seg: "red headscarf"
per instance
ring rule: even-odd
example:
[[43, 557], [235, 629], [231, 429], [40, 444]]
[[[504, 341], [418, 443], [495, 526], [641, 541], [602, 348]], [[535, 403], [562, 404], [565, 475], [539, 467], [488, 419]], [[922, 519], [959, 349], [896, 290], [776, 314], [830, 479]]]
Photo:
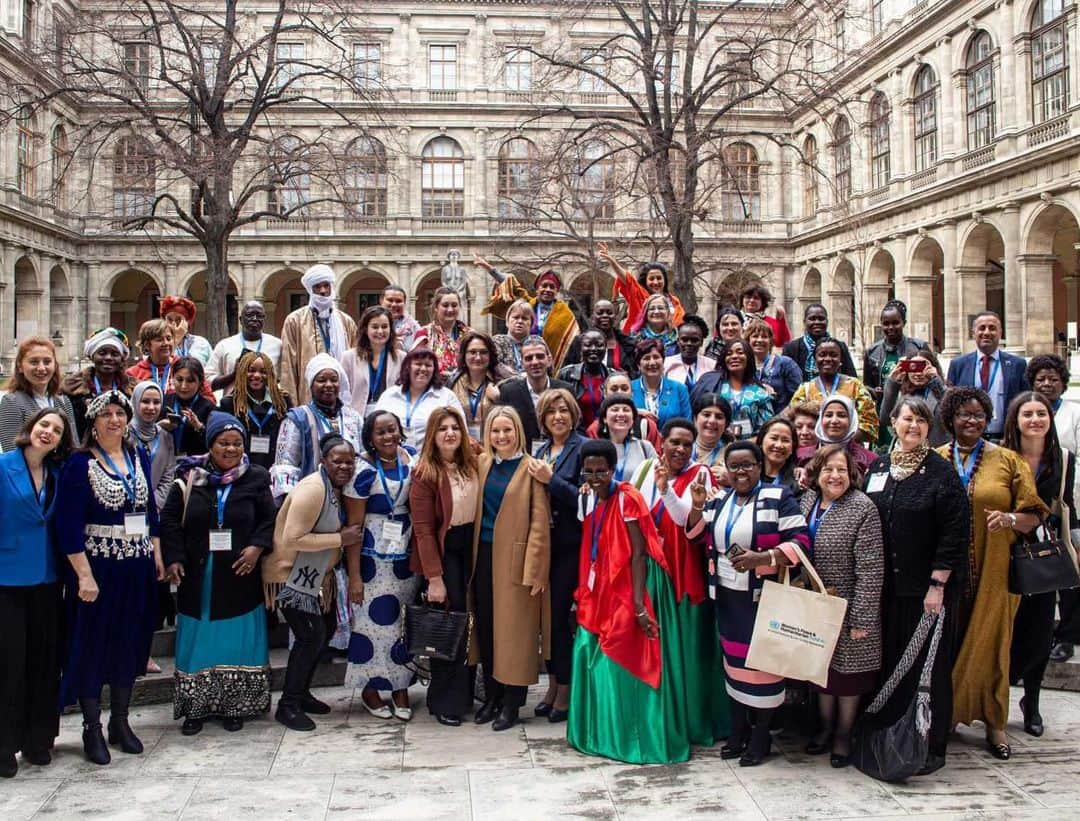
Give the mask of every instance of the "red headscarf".
[[193, 324], [196, 314], [196, 307], [193, 301], [185, 297], [168, 295], [162, 298], [160, 304], [160, 314], [163, 319], [170, 313], [179, 313], [185, 317], [189, 326]]
[[562, 288], [562, 282], [559, 276], [554, 271], [549, 269], [538, 276], [535, 281], [535, 285], [538, 287], [544, 280], [551, 280], [557, 288]]

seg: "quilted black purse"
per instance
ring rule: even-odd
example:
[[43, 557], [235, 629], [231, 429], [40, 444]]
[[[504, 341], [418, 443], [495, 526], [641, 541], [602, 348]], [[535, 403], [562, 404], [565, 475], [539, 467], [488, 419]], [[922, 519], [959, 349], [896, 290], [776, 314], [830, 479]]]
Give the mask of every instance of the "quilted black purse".
[[1063, 540], [1054, 536], [1047, 530], [1049, 538], [1036, 542], [1029, 542], [1021, 538], [1011, 546], [1008, 586], [1010, 594], [1029, 595], [1051, 592], [1080, 586], [1080, 576]]
[[457, 661], [468, 653], [468, 642], [473, 618], [470, 613], [450, 610], [449, 605], [439, 606], [426, 603], [406, 605], [405, 622], [405, 641], [408, 652], [412, 657], [423, 657], [451, 662]]

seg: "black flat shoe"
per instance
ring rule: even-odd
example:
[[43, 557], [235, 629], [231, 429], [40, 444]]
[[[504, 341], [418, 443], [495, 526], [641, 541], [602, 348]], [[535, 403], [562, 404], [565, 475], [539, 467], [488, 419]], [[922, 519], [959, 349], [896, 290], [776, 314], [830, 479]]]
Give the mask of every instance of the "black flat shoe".
[[38, 766], [46, 766], [50, 764], [52, 760], [50, 750], [32, 751], [23, 750], [22, 757], [25, 762]]
[[1006, 761], [1010, 760], [1011, 756], [1011, 749], [1010, 745], [1006, 743], [998, 744], [993, 743], [988, 739], [986, 743], [989, 751], [993, 757], [999, 760]]
[[548, 715], [548, 721], [551, 723], [558, 723], [565, 722], [568, 717], [568, 710], [562, 710], [553, 708]]
[[193, 736], [202, 731], [204, 724], [203, 720], [187, 718], [184, 721], [181, 728], [182, 735], [187, 736]]
[[1053, 647], [1049, 656], [1049, 660], [1059, 663], [1063, 663], [1068, 661], [1074, 656], [1074, 644], [1066, 642], [1059, 642]]
[[82, 738], [83, 738], [84, 753], [88, 761], [100, 765], [110, 764], [111, 758], [102, 730], [100, 723], [84, 726]]
[[494, 702], [485, 702], [480, 709], [476, 711], [474, 718], [474, 722], [479, 725], [488, 723], [494, 720], [498, 715], [500, 711], [500, 706]]
[[108, 740], [110, 745], [117, 746], [125, 753], [134, 755], [141, 754], [144, 750], [143, 744], [130, 727], [126, 716], [122, 717], [112, 716], [108, 726]]
[[242, 729], [244, 725], [243, 719], [238, 717], [227, 717], [222, 720], [222, 725], [225, 730], [229, 732], [236, 732]]
[[275, 715], [276, 720], [288, 728], [297, 731], [305, 732], [314, 730], [316, 726], [315, 722], [307, 715], [297, 707], [279, 702]]
[[720, 748], [720, 755], [723, 760], [729, 760], [741, 757], [746, 752], [747, 746], [746, 744], [736, 746], [725, 744]]
[[434, 716], [437, 722], [445, 726], [458, 727], [461, 725], [461, 721], [460, 717], [451, 715], [439, 714], [435, 713]]
[[1020, 699], [1019, 705], [1023, 714], [1023, 720], [1025, 732], [1034, 737], [1041, 737], [1044, 733], [1044, 726], [1043, 719], [1036, 706], [1029, 710], [1026, 701], [1026, 697]]
[[839, 769], [845, 768], [849, 766], [851, 757], [849, 753], [844, 755], [833, 753], [830, 757], [830, 765], [832, 768]]
[[18, 768], [18, 763], [15, 754], [0, 757], [0, 777], [5, 778], [12, 778], [17, 774]]
[[765, 757], [751, 752], [746, 752], [739, 758], [739, 767], [753, 767], [762, 764]]
[[554, 708], [552, 703], [543, 701], [536, 705], [533, 712], [535, 716], [542, 717], [550, 715]]
[[309, 692], [300, 698], [300, 708], [304, 713], [309, 714], [325, 715], [331, 713], [331, 706], [321, 701]]
[[520, 720], [518, 708], [504, 707], [492, 724], [493, 731], [499, 732], [509, 729], [518, 724]]
[[812, 739], [804, 748], [805, 753], [812, 756], [822, 755], [831, 750], [831, 738], [827, 737], [824, 741], [820, 742]]

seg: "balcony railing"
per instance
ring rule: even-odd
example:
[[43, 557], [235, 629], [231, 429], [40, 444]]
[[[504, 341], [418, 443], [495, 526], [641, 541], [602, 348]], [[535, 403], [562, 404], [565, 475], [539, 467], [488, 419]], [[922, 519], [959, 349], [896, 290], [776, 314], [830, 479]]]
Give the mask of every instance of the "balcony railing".
[[757, 220], [720, 220], [715, 222], [717, 233], [738, 234], [759, 234], [763, 232], [763, 225], [761, 221]]
[[422, 217], [422, 228], [426, 230], [458, 230], [464, 227], [464, 217]]
[[938, 169], [936, 165], [916, 174], [910, 178], [910, 186], [911, 190], [916, 190], [931, 184], [937, 180], [937, 173]]
[[429, 89], [428, 94], [429, 101], [434, 102], [457, 102], [457, 90], [443, 90]]
[[1039, 125], [1027, 131], [1027, 143], [1030, 148], [1058, 139], [1068, 134], [1069, 116], [1064, 116]]
[[994, 143], [988, 145], [970, 152], [962, 158], [962, 167], [964, 171], [968, 171], [994, 161], [996, 150]]
[[584, 105], [602, 105], [607, 103], [608, 93], [603, 91], [593, 92], [582, 91], [579, 94], [580, 103]]

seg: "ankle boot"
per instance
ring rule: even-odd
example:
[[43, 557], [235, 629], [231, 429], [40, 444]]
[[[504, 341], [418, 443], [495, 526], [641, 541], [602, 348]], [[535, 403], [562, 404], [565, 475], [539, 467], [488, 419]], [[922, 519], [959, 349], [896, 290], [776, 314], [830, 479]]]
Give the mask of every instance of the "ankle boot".
[[101, 723], [83, 724], [83, 736], [84, 753], [88, 761], [100, 765], [106, 765], [110, 763], [111, 757], [102, 732]]
[[110, 744], [119, 746], [122, 751], [128, 754], [141, 754], [144, 749], [143, 744], [131, 729], [126, 715], [119, 716], [111, 715], [108, 727], [108, 739]]

